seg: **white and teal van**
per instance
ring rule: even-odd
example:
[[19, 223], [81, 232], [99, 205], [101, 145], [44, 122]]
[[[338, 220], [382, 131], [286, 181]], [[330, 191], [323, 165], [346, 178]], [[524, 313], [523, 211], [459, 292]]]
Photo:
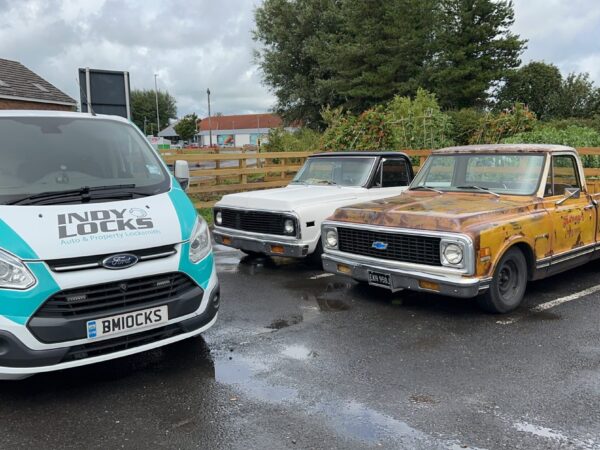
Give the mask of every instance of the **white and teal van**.
[[126, 120], [118, 117], [56, 112], [0, 111], [0, 379], [16, 379], [39, 373], [85, 365], [137, 353], [195, 336], [211, 327], [216, 321], [219, 304], [219, 288], [207, 225], [198, 215], [183, 189], [189, 183], [189, 169], [184, 161], [176, 162], [174, 178], [140, 131]]

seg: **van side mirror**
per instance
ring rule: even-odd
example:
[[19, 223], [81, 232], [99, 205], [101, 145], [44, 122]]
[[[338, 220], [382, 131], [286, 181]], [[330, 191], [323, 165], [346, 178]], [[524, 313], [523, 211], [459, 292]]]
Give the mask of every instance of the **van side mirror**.
[[182, 189], [187, 190], [189, 186], [190, 179], [190, 175], [189, 166], [188, 162], [184, 160], [176, 160], [174, 168], [174, 175], [177, 180], [181, 185]]
[[565, 193], [565, 197], [561, 199], [556, 202], [556, 205], [560, 205], [564, 203], [566, 201], [570, 199], [579, 199], [581, 194], [581, 189], [577, 188], [565, 188], [564, 195]]

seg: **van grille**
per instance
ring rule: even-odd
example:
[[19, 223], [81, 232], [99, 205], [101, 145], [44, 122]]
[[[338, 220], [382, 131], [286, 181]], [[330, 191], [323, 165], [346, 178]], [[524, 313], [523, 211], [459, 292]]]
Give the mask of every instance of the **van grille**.
[[[343, 252], [389, 260], [436, 266], [441, 266], [440, 255], [440, 238], [393, 233], [351, 228], [337, 227], [338, 235], [339, 249]], [[376, 241], [387, 245], [386, 249], [376, 249], [373, 245]]]
[[36, 317], [52, 318], [86, 316], [93, 314], [97, 315], [117, 309], [121, 310], [132, 306], [140, 307], [161, 300], [167, 301], [176, 298], [198, 286], [186, 275], [179, 272], [107, 283], [65, 290], [59, 292], [50, 297], [36, 313]]

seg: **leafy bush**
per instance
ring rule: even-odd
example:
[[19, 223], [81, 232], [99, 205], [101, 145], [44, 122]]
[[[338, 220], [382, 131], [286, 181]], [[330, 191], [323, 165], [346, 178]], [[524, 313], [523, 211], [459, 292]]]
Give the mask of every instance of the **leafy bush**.
[[440, 148], [453, 144], [449, 136], [452, 130], [450, 117], [442, 112], [435, 95], [419, 88], [414, 99], [397, 96], [387, 104], [386, 119], [392, 130], [395, 149], [417, 149]]
[[262, 146], [266, 152], [282, 152], [305, 151], [318, 151], [321, 147], [320, 141], [321, 137], [320, 134], [313, 130], [306, 128], [302, 128], [293, 132], [288, 131], [283, 128], [275, 128], [270, 130], [268, 137], [268, 141]]
[[574, 126], [582, 127], [591, 128], [600, 133], [600, 115], [596, 115], [590, 118], [573, 118], [559, 119], [553, 120], [546, 122], [546, 124], [558, 129], [565, 129]]
[[497, 143], [516, 134], [532, 131], [537, 121], [535, 114], [531, 112], [521, 103], [516, 103], [512, 109], [504, 111], [498, 114], [489, 113], [483, 116], [480, 129], [476, 133], [471, 136], [470, 143], [475, 144], [484, 144]]
[[[545, 125], [539, 125], [532, 131], [524, 133], [520, 133], [503, 140], [506, 143], [529, 143], [550, 144], [565, 145], [573, 147], [596, 147], [600, 146], [600, 133], [592, 128], [583, 127], [572, 125], [562, 129], [553, 126]], [[597, 168], [600, 167], [600, 159], [596, 156], [581, 156], [585, 167]]]
[[334, 151], [357, 150], [379, 150], [392, 149], [394, 145], [392, 131], [386, 117], [385, 108], [379, 106], [368, 110], [357, 116], [344, 111], [340, 108], [331, 109], [327, 108], [322, 111], [322, 116], [327, 126], [322, 138], [322, 145], [327, 150]]
[[472, 108], [462, 108], [464, 109], [450, 111], [447, 113], [450, 117], [451, 131], [450, 138], [457, 145], [466, 145], [470, 143], [473, 136], [477, 134], [481, 129], [484, 117], [482, 111]]

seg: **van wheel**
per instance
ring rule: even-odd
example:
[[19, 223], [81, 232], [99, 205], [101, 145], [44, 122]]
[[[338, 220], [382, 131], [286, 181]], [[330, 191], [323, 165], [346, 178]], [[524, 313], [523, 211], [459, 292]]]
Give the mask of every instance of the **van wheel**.
[[478, 298], [478, 302], [481, 308], [490, 313], [506, 313], [515, 309], [521, 304], [525, 291], [527, 283], [528, 273], [526, 260], [522, 252], [517, 248], [512, 248], [504, 255], [495, 270], [489, 290], [483, 295]]

